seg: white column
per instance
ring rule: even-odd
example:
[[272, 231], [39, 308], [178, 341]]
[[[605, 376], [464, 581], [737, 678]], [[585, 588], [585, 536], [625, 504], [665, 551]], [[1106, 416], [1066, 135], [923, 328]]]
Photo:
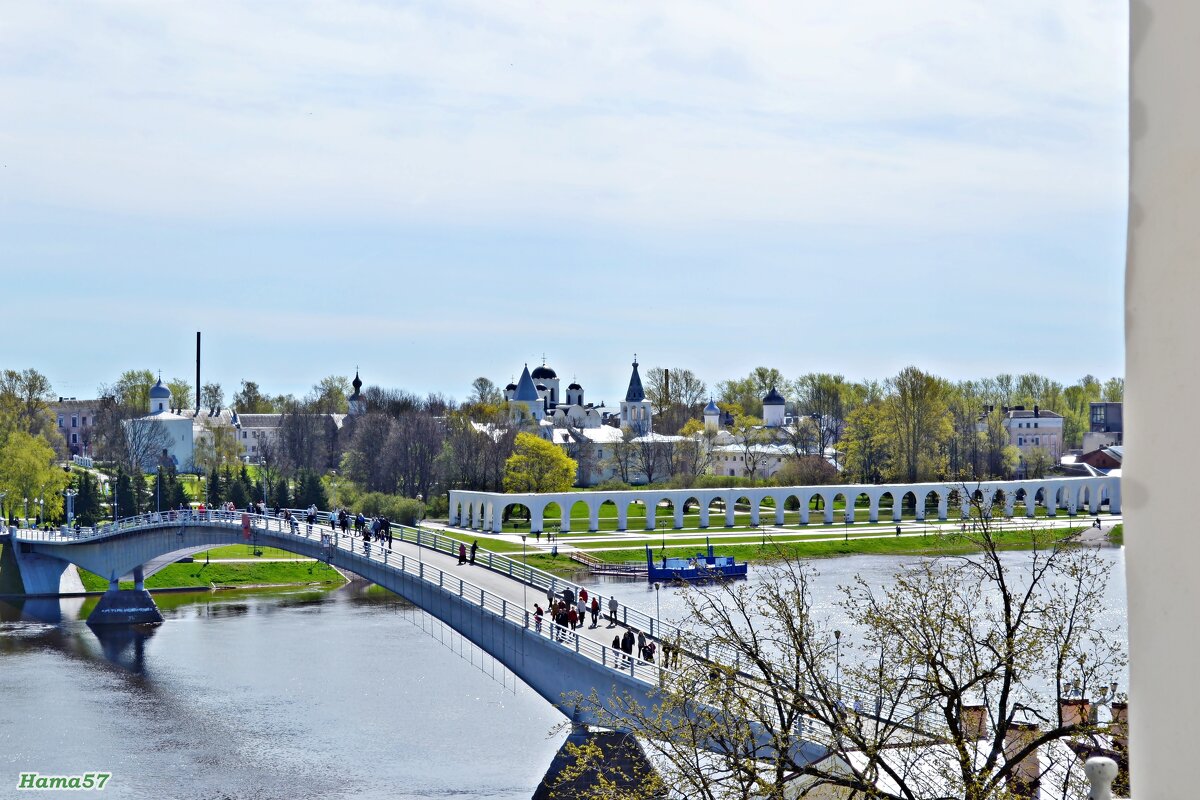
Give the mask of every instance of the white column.
[[1124, 487], [1131, 489], [1125, 512], [1130, 646], [1131, 798], [1186, 798], [1196, 792], [1195, 740], [1200, 733], [1200, 694], [1185, 688], [1188, 676], [1200, 675], [1200, 629], [1193, 618], [1200, 605], [1200, 536], [1179, 518], [1182, 505], [1195, 495], [1193, 474], [1179, 465], [1181, 422], [1191, 418], [1200, 389], [1200, 373], [1193, 367], [1200, 359], [1200, 316], [1194, 307], [1200, 292], [1200, 181], [1195, 181], [1200, 137], [1200, 99], [1196, 79], [1200, 72], [1200, 4], [1186, 0], [1140, 0], [1130, 4], [1131, 29], [1130, 174], [1128, 267], [1126, 274], [1126, 358], [1125, 431], [1129, 444], [1122, 467]]

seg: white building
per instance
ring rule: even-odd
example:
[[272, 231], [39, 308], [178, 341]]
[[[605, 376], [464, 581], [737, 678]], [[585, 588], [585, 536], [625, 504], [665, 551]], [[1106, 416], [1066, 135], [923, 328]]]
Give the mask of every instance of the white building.
[[1063, 430], [1063, 417], [1057, 413], [1041, 410], [1036, 404], [1031, 412], [1019, 406], [1007, 410], [1002, 423], [1010, 438], [1010, 443], [1021, 451], [1021, 459], [1018, 469], [1018, 476], [1023, 476], [1026, 470], [1026, 465], [1036, 450], [1044, 450], [1049, 457], [1050, 464], [1058, 464], [1064, 451]]
[[147, 436], [147, 428], [153, 425], [161, 428], [165, 435], [165, 443], [160, 452], [146, 455], [146, 463], [142, 464], [143, 469], [152, 470], [165, 460], [171, 462], [177, 471], [188, 472], [193, 470], [194, 445], [193, 420], [172, 410], [170, 389], [163, 384], [160, 377], [149, 392], [149, 415], [125, 422], [126, 436], [135, 439]]

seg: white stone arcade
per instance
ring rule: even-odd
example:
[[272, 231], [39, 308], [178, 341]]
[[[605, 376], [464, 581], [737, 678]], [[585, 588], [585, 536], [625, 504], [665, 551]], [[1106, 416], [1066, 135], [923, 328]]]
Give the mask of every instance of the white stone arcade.
[[[926, 519], [926, 507], [936, 505], [938, 520], [948, 520], [952, 507], [964, 519], [970, 514], [970, 503], [962, 501], [968, 492], [983, 500], [983, 507], [1003, 506], [1005, 516], [1012, 516], [1019, 503], [1026, 517], [1034, 518], [1038, 504], [1045, 506], [1048, 515], [1055, 516], [1060, 509], [1074, 517], [1081, 509], [1095, 515], [1106, 502], [1110, 513], [1121, 513], [1120, 477], [1094, 476], [986, 482], [849, 485], [698, 489], [664, 489], [512, 494], [459, 490], [450, 491], [449, 522], [454, 526], [500, 533], [506, 509], [520, 505], [529, 509], [532, 533], [544, 530], [546, 508], [555, 503], [560, 510], [559, 531], [570, 532], [572, 512], [580, 503], [587, 509], [588, 531], [598, 531], [602, 504], [615, 505], [618, 531], [626, 531], [630, 506], [645, 507], [645, 530], [656, 530], [659, 513], [668, 516], [676, 529], [683, 528], [685, 509], [697, 509], [701, 528], [734, 526], [735, 506], [740, 502], [749, 506], [751, 525], [768, 524], [783, 526], [786, 505], [795, 498], [801, 526], [809, 523], [811, 514], [827, 525], [835, 522], [835, 501], [842, 500], [846, 505], [840, 521], [855, 522], [856, 501], [864, 495], [868, 500], [867, 521], [878, 523], [882, 498], [891, 498], [891, 520], [899, 523], [907, 495], [911, 495], [918, 522]], [[820, 498], [819, 510], [810, 511], [812, 498]], [[773, 501], [773, 508], [761, 513], [765, 499]]]

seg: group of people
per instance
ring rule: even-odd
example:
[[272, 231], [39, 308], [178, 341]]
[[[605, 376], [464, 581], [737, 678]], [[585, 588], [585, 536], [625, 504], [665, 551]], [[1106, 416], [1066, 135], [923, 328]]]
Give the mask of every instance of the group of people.
[[[552, 624], [551, 637], [557, 641], [565, 637], [565, 631], [583, 627], [590, 615], [590, 630], [599, 627], [601, 608], [600, 597], [589, 594], [586, 588], [581, 587], [577, 595], [571, 588], [564, 588], [558, 595], [552, 590], [547, 590], [547, 605], [544, 609], [540, 603], [535, 603], [533, 613], [535, 631], [541, 633], [548, 615]], [[611, 646], [628, 664], [636, 650], [637, 658], [653, 664], [658, 654], [658, 644], [643, 631], [626, 628], [623, 634], [615, 635]], [[663, 638], [662, 643], [662, 667], [678, 666], [681, 647]], [[613, 597], [609, 597], [607, 601], [609, 628], [619, 627], [618, 618], [619, 602]]]
[[[384, 515], [368, 518], [361, 511], [353, 515], [345, 508], [331, 510], [328, 519], [331, 529], [341, 531], [342, 535], [348, 535], [352, 525], [355, 535], [360, 537], [366, 542], [376, 541], [391, 547], [393, 542], [390, 520]], [[317, 522], [318, 512], [314, 504], [306, 512], [307, 521], [310, 526]]]

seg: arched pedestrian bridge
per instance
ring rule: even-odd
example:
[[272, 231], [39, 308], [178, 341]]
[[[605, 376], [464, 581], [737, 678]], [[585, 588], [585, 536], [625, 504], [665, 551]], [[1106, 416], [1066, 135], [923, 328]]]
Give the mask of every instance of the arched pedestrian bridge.
[[[11, 544], [27, 595], [57, 595], [69, 563], [110, 579], [106, 597], [119, 595], [119, 580], [132, 576], [136, 593], [153, 607], [153, 601], [143, 587], [145, 577], [180, 558], [217, 546], [253, 542], [321, 560], [361, 576], [391, 590], [449, 626], [502, 664], [548, 702], [582, 723], [613, 727], [613, 717], [620, 718], [618, 698], [632, 698], [645, 707], [654, 706], [656, 688], [669, 678], [662, 666], [618, 653], [609, 646], [616, 627], [565, 629], [546, 621], [538, 626], [529, 610], [536, 602], [567, 587], [577, 594], [578, 586], [499, 554], [482, 553], [476, 565], [457, 565], [458, 541], [428, 532], [395, 526], [393, 546], [340, 535], [326, 525], [289, 524], [282, 519], [231, 512], [167, 512], [126, 519], [96, 529], [45, 531], [11, 529], [0, 536], [1, 543]], [[667, 635], [683, 643], [691, 658], [719, 661], [723, 655], [649, 615], [621, 605], [616, 622], [657, 639]], [[593, 694], [609, 712], [601, 721], [593, 711], [567, 708], [565, 698]], [[827, 749], [814, 741], [800, 741], [792, 752], [798, 763], [822, 757]], [[762, 733], [760, 745], [768, 749], [768, 738]], [[602, 609], [607, 610], [607, 598], [600, 597]]]
[[[512, 494], [459, 490], [450, 491], [450, 525], [477, 530], [501, 533], [506, 510], [523, 505], [530, 513], [530, 532], [544, 531], [547, 507], [557, 505], [559, 532], [572, 531], [572, 517], [583, 518], [575, 510], [586, 511], [588, 531], [599, 531], [602, 506], [614, 505], [618, 532], [627, 530], [631, 506], [645, 510], [645, 530], [655, 530], [660, 512], [669, 513], [673, 529], [683, 528], [686, 509], [698, 511], [699, 527], [734, 527], [736, 506], [748, 505], [751, 526], [767, 522], [783, 527], [788, 506], [796, 508], [800, 525], [835, 523], [835, 505], [841, 500], [845, 510], [837, 521], [856, 522], [856, 502], [865, 496], [867, 522], [879, 522], [883, 498], [889, 499], [892, 520], [900, 523], [905, 502], [914, 507], [917, 521], [925, 521], [928, 509], [936, 509], [937, 520], [947, 521], [953, 512], [966, 519], [971, 509], [968, 494], [978, 498], [982, 508], [1002, 507], [1005, 517], [1019, 514], [1032, 519], [1039, 505], [1053, 518], [1061, 510], [1074, 517], [1082, 508], [1094, 515], [1106, 504], [1110, 513], [1121, 512], [1120, 477], [1096, 476], [985, 482], [839, 485], [701, 489], [661, 489]], [[811, 520], [813, 504], [818, 505], [819, 520]]]

